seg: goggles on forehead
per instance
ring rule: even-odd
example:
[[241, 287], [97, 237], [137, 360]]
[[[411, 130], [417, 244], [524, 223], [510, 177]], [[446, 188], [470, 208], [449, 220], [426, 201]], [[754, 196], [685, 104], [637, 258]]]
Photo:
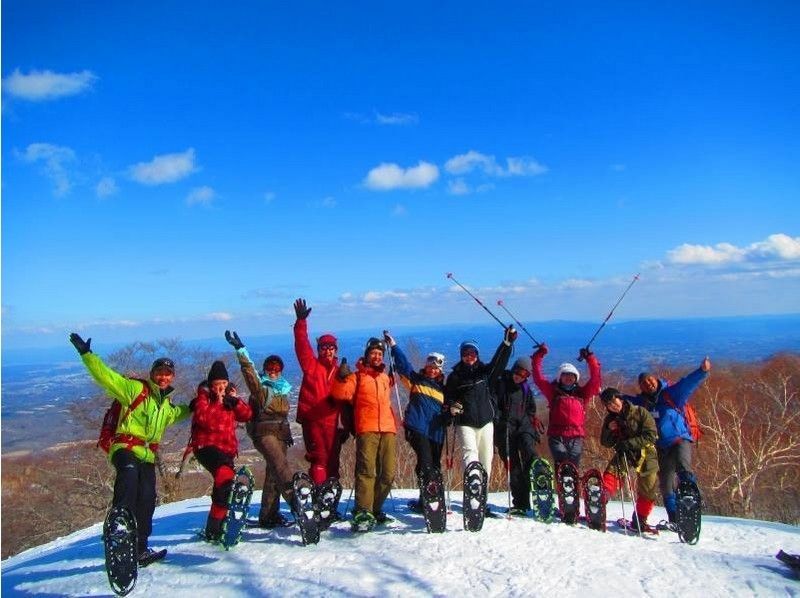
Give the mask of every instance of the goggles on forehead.
[[435, 352], [429, 354], [426, 359], [426, 365], [431, 365], [441, 369], [443, 368], [445, 361], [444, 355]]

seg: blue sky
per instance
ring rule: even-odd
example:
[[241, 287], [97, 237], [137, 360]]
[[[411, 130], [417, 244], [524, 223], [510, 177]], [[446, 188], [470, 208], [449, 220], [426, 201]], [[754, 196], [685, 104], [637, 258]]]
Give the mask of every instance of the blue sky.
[[217, 3], [5, 0], [2, 4], [2, 328], [3, 347], [49, 346], [64, 342], [72, 329], [106, 341], [213, 336], [230, 327], [248, 335], [289, 332], [294, 297], [308, 298], [315, 328], [339, 330], [485, 321], [487, 316], [444, 276], [449, 271], [492, 307], [499, 298], [522, 320], [602, 320], [636, 272], [642, 276], [616, 314], [621, 319], [800, 312], [800, 64], [800, 5], [793, 2], [702, 2], [649, 6], [638, 3], [409, 3], [243, 2], [225, 10]]

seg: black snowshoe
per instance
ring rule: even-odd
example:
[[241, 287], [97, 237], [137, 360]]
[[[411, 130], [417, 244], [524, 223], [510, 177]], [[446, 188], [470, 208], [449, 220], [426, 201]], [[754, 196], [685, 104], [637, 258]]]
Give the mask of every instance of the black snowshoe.
[[698, 542], [701, 530], [702, 498], [698, 486], [694, 481], [686, 479], [679, 482], [677, 493], [677, 502], [676, 523], [678, 536], [681, 541], [690, 545], [694, 545]]
[[548, 461], [541, 458], [537, 458], [532, 463], [529, 471], [529, 475], [532, 498], [531, 504], [534, 518], [543, 522], [550, 523], [553, 519], [555, 510], [553, 471], [552, 467]]
[[559, 466], [557, 480], [557, 485], [559, 504], [559, 509], [561, 513], [561, 518], [563, 522], [571, 525], [577, 523], [580, 512], [580, 479], [577, 469], [573, 463], [566, 461]]
[[303, 545], [314, 544], [318, 543], [320, 536], [320, 532], [318, 522], [318, 514], [315, 503], [316, 488], [310, 477], [305, 472], [296, 472], [293, 477], [293, 502], [292, 509], [297, 523], [301, 533], [301, 537]]
[[116, 595], [125, 596], [133, 590], [137, 581], [138, 569], [137, 540], [137, 525], [135, 517], [128, 508], [119, 506], [109, 509], [103, 527], [103, 539], [105, 554], [105, 564], [108, 578], [111, 588]]
[[591, 469], [585, 472], [581, 481], [582, 482], [586, 523], [589, 528], [605, 532], [606, 530], [606, 504], [607, 500], [605, 491], [603, 486], [602, 473], [597, 469]]
[[429, 533], [443, 533], [446, 529], [446, 522], [447, 510], [445, 502], [445, 496], [443, 476], [440, 469], [436, 468], [423, 471], [421, 489], [423, 513], [425, 518], [427, 529]]
[[242, 530], [245, 526], [248, 517], [254, 484], [254, 477], [248, 466], [242, 466], [236, 472], [233, 485], [229, 493], [227, 514], [222, 524], [222, 533], [220, 537], [220, 542], [227, 551], [238, 543], [241, 538]]
[[791, 568], [795, 575], [800, 579], [800, 554], [790, 554], [785, 552], [781, 549], [776, 556], [777, 559]]
[[468, 464], [464, 472], [463, 491], [463, 513], [464, 527], [467, 531], [476, 532], [482, 529], [486, 512], [488, 481], [487, 473], [479, 461], [474, 461]]
[[148, 549], [138, 555], [138, 564], [139, 568], [143, 568], [149, 566], [149, 565], [162, 559], [167, 555], [167, 549], [156, 550]]
[[315, 497], [315, 506], [318, 516], [318, 527], [319, 531], [324, 531], [329, 528], [331, 524], [339, 518], [338, 511], [338, 506], [342, 492], [342, 487], [338, 478], [334, 477], [330, 477], [316, 488]]

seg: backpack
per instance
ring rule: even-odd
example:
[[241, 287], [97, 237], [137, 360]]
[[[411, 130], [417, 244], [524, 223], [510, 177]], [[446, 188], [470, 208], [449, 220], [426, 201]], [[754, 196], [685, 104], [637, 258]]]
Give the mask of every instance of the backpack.
[[108, 454], [113, 443], [118, 425], [128, 417], [132, 411], [138, 407], [149, 395], [149, 386], [146, 381], [136, 379], [142, 383], [143, 387], [140, 393], [123, 413], [121, 404], [115, 399], [105, 413], [101, 427], [99, 438], [96, 446]]
[[685, 404], [682, 410], [678, 409], [667, 392], [665, 390], [662, 394], [666, 403], [681, 414], [684, 418], [691, 437], [694, 442], [698, 442], [702, 435], [702, 431], [699, 422], [695, 408], [689, 403]]

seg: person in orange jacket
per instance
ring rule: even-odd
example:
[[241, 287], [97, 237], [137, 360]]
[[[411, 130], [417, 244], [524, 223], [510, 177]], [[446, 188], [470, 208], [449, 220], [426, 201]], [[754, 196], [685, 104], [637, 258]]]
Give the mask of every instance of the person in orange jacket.
[[368, 531], [376, 523], [385, 523], [389, 518], [382, 508], [393, 484], [396, 468], [396, 420], [391, 404], [391, 389], [394, 383], [387, 373], [384, 361], [385, 345], [383, 341], [373, 337], [367, 342], [364, 355], [356, 364], [356, 372], [352, 373], [344, 358], [331, 388], [331, 395], [336, 400], [353, 404], [356, 439], [355, 506], [353, 526], [356, 531]]

